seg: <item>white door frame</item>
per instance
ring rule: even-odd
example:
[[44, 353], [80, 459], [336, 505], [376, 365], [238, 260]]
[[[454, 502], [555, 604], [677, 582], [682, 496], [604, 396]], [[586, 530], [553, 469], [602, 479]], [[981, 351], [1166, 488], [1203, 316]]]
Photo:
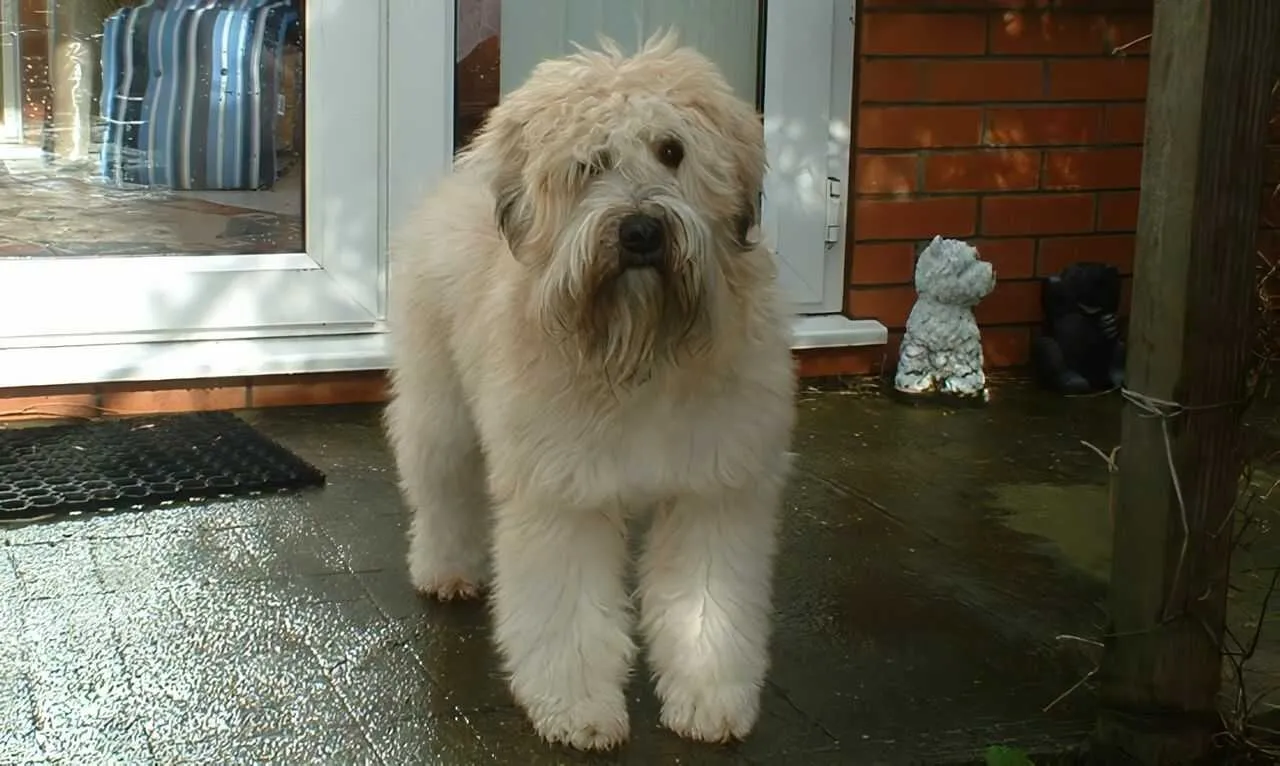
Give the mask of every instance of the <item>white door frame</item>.
[[0, 108], [3, 112], [3, 120], [0, 124], [0, 142], [15, 142], [21, 139], [23, 120], [21, 70], [22, 65], [18, 11], [18, 0], [0, 0], [0, 82], [2, 82], [3, 98], [0, 102]]
[[830, 200], [827, 187], [831, 106], [831, 63], [833, 59], [832, 2], [828, 0], [774, 0], [767, 4], [763, 107], [768, 164], [762, 212], [762, 229], [776, 251], [781, 285], [797, 314], [817, 314], [840, 310], [840, 304], [830, 305], [826, 289], [827, 261], [831, 256], [826, 244]]
[[[0, 259], [0, 388], [124, 381], [167, 380], [386, 368], [385, 315], [388, 234], [452, 165], [455, 7], [453, 0], [308, 0], [306, 19], [306, 252], [262, 255], [189, 255]], [[765, 82], [766, 129], [773, 172], [767, 181], [764, 226], [781, 253], [784, 286], [798, 296], [796, 312], [817, 314], [797, 320], [797, 346], [883, 344], [886, 333], [878, 322], [850, 322], [837, 314], [844, 283], [843, 247], [824, 242], [829, 213], [824, 193], [829, 160], [834, 66], [852, 70], [852, 45], [841, 62], [833, 62], [845, 0], [775, 0], [768, 5]]]

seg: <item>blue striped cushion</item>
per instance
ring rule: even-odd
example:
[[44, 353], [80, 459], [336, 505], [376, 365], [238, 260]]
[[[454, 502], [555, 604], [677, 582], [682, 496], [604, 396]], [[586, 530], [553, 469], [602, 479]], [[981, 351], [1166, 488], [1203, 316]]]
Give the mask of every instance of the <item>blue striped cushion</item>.
[[281, 90], [284, 44], [300, 20], [294, 0], [149, 0], [138, 7], [115, 12], [104, 23], [102, 58], [103, 87], [102, 110], [106, 127], [101, 153], [101, 172], [108, 181], [182, 189], [257, 189], [274, 183], [278, 174], [275, 133], [276, 104]]

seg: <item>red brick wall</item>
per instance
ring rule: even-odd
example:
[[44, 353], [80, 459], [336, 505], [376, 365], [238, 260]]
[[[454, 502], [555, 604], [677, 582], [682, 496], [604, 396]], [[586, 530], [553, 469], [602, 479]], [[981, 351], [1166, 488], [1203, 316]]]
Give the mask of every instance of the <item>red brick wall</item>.
[[1151, 0], [862, 0], [856, 61], [857, 116], [848, 307], [854, 317], [874, 317], [900, 332], [915, 296], [911, 284], [915, 253], [935, 234], [968, 239], [995, 265], [1001, 281], [978, 309], [990, 366], [1024, 364], [1034, 326], [1040, 318], [1038, 278], [1078, 259], [1104, 260], [1131, 273], [1144, 121]]

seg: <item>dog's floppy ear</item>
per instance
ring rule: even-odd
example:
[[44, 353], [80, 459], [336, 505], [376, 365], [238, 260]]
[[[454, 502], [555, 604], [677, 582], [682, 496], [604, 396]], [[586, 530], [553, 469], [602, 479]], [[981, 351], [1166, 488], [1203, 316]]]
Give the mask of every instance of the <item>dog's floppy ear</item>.
[[762, 119], [749, 105], [740, 102], [732, 105], [717, 123], [725, 128], [726, 145], [732, 154], [737, 185], [742, 191], [742, 198], [733, 220], [733, 230], [738, 243], [745, 248], [752, 248], [758, 243], [750, 234], [758, 224], [766, 163]]
[[493, 184], [493, 191], [495, 202], [495, 214], [497, 226], [513, 255], [517, 255], [529, 228], [530, 218], [522, 178], [517, 174], [503, 174], [495, 178]]
[[738, 212], [733, 221], [735, 238], [739, 245], [745, 248], [753, 247], [756, 243], [751, 237], [751, 232], [759, 222], [759, 194], [744, 196]]
[[763, 192], [763, 183], [766, 164], [762, 125], [758, 120], [751, 120], [752, 127], [759, 126], [759, 135], [753, 130], [746, 131], [730, 144], [737, 167], [738, 180], [743, 189], [743, 197], [738, 214], [735, 219], [735, 232], [738, 242], [745, 248], [753, 247], [759, 243], [750, 233], [759, 223], [760, 209]]
[[517, 257], [531, 224], [531, 214], [524, 185], [523, 171], [527, 156], [524, 137], [525, 122], [520, 113], [519, 103], [501, 103], [491, 111], [484, 125], [459, 159], [459, 164], [475, 168], [489, 178], [494, 199], [494, 212], [496, 224], [512, 253]]

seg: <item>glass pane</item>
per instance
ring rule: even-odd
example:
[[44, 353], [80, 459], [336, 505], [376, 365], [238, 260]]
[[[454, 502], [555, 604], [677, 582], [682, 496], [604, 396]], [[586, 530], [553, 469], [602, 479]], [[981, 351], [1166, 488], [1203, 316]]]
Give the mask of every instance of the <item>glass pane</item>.
[[23, 131], [0, 148], [0, 257], [298, 252], [304, 250], [303, 0], [0, 0], [16, 4]]
[[609, 36], [627, 51], [659, 28], [676, 28], [683, 43], [694, 46], [718, 64], [739, 95], [760, 104], [763, 79], [761, 74], [765, 0], [513, 0], [457, 0], [455, 147], [464, 146], [502, 94], [518, 86], [538, 61], [572, 52], [574, 41], [593, 48], [600, 33]]

